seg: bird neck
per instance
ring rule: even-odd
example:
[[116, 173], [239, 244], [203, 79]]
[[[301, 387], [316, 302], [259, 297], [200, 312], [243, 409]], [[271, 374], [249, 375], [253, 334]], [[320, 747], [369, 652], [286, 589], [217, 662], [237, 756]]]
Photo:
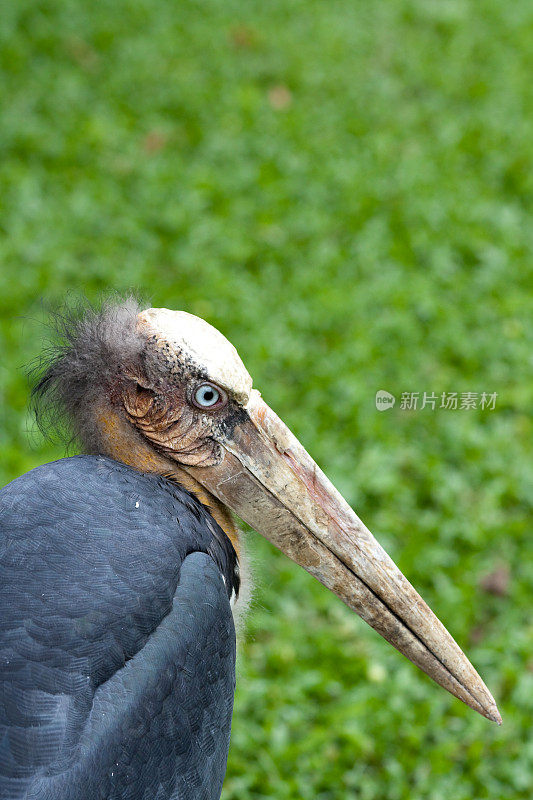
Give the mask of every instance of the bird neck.
[[240, 557], [239, 532], [232, 515], [228, 508], [223, 504], [175, 461], [159, 453], [112, 408], [104, 407], [96, 410], [98, 426], [100, 432], [99, 453], [120, 461], [142, 472], [160, 475], [178, 483], [197, 497], [202, 504], [206, 506], [215, 520], [232, 542], [238, 557]]

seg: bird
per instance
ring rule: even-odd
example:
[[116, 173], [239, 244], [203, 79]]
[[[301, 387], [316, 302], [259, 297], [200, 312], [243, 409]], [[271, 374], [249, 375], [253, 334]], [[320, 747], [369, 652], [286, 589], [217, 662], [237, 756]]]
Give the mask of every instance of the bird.
[[0, 491], [0, 798], [6, 800], [216, 800], [221, 796], [229, 746], [235, 684], [236, 632], [246, 608], [250, 577], [238, 518], [262, 535], [340, 598], [395, 647], [444, 688], [491, 721], [502, 722], [493, 697], [459, 646], [281, 419], [266, 405], [233, 345], [212, 325], [188, 312], [157, 308], [144, 309], [133, 298], [112, 299], [60, 317], [59, 340], [43, 361], [32, 394], [39, 424], [60, 423], [78, 443], [80, 453], [39, 466], [11, 482]]

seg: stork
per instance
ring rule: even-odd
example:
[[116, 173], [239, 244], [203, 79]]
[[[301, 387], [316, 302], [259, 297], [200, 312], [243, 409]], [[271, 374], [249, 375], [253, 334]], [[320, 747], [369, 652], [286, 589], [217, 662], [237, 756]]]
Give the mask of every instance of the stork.
[[62, 343], [48, 362], [33, 392], [39, 408], [64, 416], [84, 453], [40, 466], [10, 483], [0, 492], [0, 796], [5, 800], [210, 800], [220, 797], [228, 752], [235, 681], [235, 615], [241, 606], [245, 578], [241, 538], [232, 511], [315, 577], [436, 682], [491, 721], [501, 722], [493, 697], [458, 645], [287, 427], [262, 400], [234, 347], [212, 326], [192, 314], [160, 308], [142, 310], [130, 300], [107, 303], [65, 323]]

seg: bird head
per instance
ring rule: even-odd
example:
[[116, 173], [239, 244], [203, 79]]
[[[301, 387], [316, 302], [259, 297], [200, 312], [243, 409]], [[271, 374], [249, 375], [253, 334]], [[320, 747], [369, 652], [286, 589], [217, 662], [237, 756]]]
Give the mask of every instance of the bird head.
[[141, 470], [165, 475], [187, 486], [212, 508], [214, 516], [239, 548], [230, 510], [324, 584], [396, 648], [443, 687], [484, 716], [499, 723], [501, 719], [492, 696], [459, 646], [289, 429], [262, 399], [234, 347], [220, 332], [200, 318], [185, 312], [154, 308], [142, 311], [131, 301], [116, 305], [110, 304], [63, 324], [63, 346], [48, 366], [34, 392], [37, 398], [57, 401], [67, 411], [74, 429], [86, 451], [109, 455]]

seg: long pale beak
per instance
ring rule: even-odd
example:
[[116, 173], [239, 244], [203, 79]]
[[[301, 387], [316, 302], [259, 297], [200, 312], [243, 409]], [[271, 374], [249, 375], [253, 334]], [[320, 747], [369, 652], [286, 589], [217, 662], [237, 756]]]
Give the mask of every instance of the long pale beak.
[[331, 590], [395, 647], [439, 684], [485, 717], [500, 724], [501, 718], [493, 698], [482, 680], [452, 637], [290, 431], [254, 390], [246, 407], [244, 419], [225, 432], [219, 440], [226, 452], [222, 464], [212, 467], [187, 467], [193, 476], [242, 519]]

